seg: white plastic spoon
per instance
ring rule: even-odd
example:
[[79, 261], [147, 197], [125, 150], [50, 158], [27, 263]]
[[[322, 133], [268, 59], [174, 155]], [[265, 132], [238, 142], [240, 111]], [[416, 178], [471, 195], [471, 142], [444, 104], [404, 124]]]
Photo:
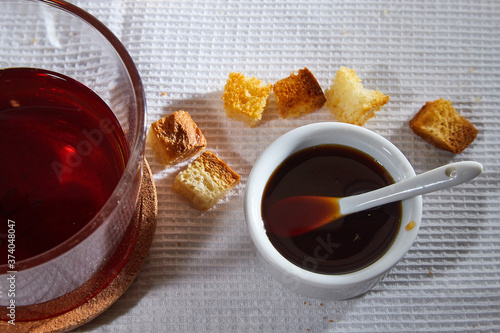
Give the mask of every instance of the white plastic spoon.
[[405, 199], [459, 185], [476, 177], [482, 172], [483, 168], [480, 163], [472, 161], [466, 161], [448, 164], [379, 189], [361, 194], [342, 198], [318, 196], [296, 196], [283, 199], [271, 205], [264, 214], [264, 218], [275, 221], [268, 224], [273, 234], [284, 236], [293, 236], [302, 234], [321, 227], [343, 216], [362, 211], [389, 203]]

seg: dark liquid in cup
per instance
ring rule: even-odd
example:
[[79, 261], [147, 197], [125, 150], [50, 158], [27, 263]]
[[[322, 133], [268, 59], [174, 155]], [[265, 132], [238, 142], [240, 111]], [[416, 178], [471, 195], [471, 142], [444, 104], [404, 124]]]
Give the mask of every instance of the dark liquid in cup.
[[15, 262], [38, 255], [60, 244], [81, 230], [101, 209], [115, 188], [124, 170], [128, 156], [128, 150], [123, 132], [114, 114], [100, 97], [79, 82], [58, 73], [39, 69], [23, 68], [0, 69], [0, 265], [7, 263], [9, 238], [8, 220], [12, 220], [15, 233]]
[[[368, 266], [376, 261], [388, 250], [396, 236], [400, 226], [402, 210], [400, 201], [344, 217], [320, 228], [297, 236], [278, 236], [268, 231], [267, 235], [274, 246], [286, 259], [298, 266], [310, 271], [327, 274], [342, 274], [352, 272]], [[271, 225], [279, 221], [266, 219], [266, 211], [276, 202], [287, 197], [305, 195], [343, 197], [369, 191], [394, 183], [393, 179], [383, 167], [370, 156], [353, 148], [337, 145], [321, 145], [302, 150], [291, 155], [274, 171], [267, 184], [263, 195], [262, 208], [264, 226], [269, 230]]]

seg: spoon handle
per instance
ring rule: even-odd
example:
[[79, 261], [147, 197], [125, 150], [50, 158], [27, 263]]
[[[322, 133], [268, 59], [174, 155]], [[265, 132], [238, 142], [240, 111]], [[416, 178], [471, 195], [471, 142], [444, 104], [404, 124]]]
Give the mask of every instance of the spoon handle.
[[472, 161], [464, 161], [462, 162], [457, 162], [442, 166], [382, 188], [373, 191], [340, 199], [339, 201], [340, 211], [341, 215], [346, 215], [383, 205], [389, 203], [444, 189], [458, 185], [474, 178], [482, 172], [483, 168], [480, 163]]

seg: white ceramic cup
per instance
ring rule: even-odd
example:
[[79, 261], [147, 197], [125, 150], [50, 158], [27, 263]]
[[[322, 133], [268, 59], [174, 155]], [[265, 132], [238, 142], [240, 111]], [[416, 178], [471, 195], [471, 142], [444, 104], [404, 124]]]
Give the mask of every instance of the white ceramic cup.
[[[283, 135], [276, 140], [263, 152], [254, 165], [247, 182], [244, 203], [245, 216], [251, 237], [269, 272], [280, 282], [285, 286], [298, 293], [312, 298], [337, 300], [351, 298], [363, 294], [371, 289], [383, 278], [385, 274], [403, 258], [415, 240], [420, 225], [422, 210], [422, 200], [421, 196], [402, 201], [402, 217], [399, 231], [392, 245], [380, 259], [365, 268], [347, 274], [324, 274], [312, 272], [304, 269], [290, 262], [277, 251], [267, 236], [263, 221], [261, 204], [264, 190], [269, 178], [282, 161], [295, 152], [308, 147], [324, 144], [334, 144], [352, 147], [368, 154], [380, 163], [397, 182], [415, 175], [413, 168], [401, 151], [385, 138], [363, 127], [337, 122], [325, 122], [312, 124], [297, 128]], [[404, 229], [412, 220], [416, 225], [410, 230]]]

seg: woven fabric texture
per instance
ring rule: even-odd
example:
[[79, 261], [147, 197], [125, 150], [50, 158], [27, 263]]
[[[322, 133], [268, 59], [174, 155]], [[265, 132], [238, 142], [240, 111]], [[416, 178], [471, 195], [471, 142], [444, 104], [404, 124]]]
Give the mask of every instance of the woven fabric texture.
[[[146, 155], [153, 171], [159, 200], [158, 224], [150, 254], [142, 270], [127, 292], [108, 310], [96, 319], [80, 328], [76, 332], [482, 332], [500, 332], [500, 1], [453, 1], [401, 1], [366, 0], [350, 1], [230, 1], [78, 0], [73, 2], [97, 17], [117, 35], [132, 56], [142, 77], [147, 96], [149, 124], [177, 110], [188, 111], [205, 135], [210, 149], [242, 176], [242, 182], [210, 211], [201, 212], [172, 190], [174, 177], [187, 163], [164, 169], [156, 159], [150, 147], [146, 147]], [[238, 72], [273, 83], [307, 66], [323, 89], [327, 89], [341, 65], [355, 69], [366, 88], [379, 90], [390, 96], [390, 101], [365, 126], [390, 140], [405, 154], [417, 173], [454, 161], [475, 160], [485, 165], [483, 175], [456, 188], [425, 195], [422, 222], [417, 240], [407, 255], [371, 292], [352, 300], [332, 301], [305, 298], [285, 289], [263, 269], [248, 233], [243, 214], [243, 196], [247, 179], [253, 164], [268, 144], [289, 130], [309, 123], [336, 120], [325, 107], [304, 117], [284, 120], [278, 116], [276, 102], [272, 96], [261, 123], [255, 129], [225, 117], [221, 97], [229, 72]], [[479, 131], [477, 139], [463, 153], [456, 155], [435, 148], [413, 133], [407, 123], [424, 104], [438, 98], [449, 99], [460, 113], [473, 123]]]

